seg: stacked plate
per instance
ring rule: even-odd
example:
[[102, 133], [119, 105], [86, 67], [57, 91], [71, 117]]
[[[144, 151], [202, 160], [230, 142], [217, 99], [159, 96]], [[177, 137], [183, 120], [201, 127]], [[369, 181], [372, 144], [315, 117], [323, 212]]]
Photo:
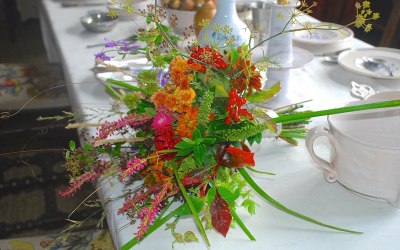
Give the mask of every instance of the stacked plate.
[[[307, 50], [311, 52], [315, 55], [319, 55], [323, 53], [341, 50], [349, 46], [348, 43], [353, 39], [354, 35], [352, 30], [344, 26], [338, 24], [323, 22], [319, 23], [313, 23], [310, 25], [314, 28], [310, 30], [303, 30], [297, 31], [293, 33], [293, 42], [294, 46], [302, 48]], [[302, 29], [302, 26], [296, 26], [292, 29]]]
[[378, 47], [373, 48], [369, 48], [357, 49], [343, 52], [339, 55], [338, 60], [339, 65], [345, 69], [358, 74], [374, 78], [382, 79], [395, 80], [400, 80], [400, 50], [398, 49]]

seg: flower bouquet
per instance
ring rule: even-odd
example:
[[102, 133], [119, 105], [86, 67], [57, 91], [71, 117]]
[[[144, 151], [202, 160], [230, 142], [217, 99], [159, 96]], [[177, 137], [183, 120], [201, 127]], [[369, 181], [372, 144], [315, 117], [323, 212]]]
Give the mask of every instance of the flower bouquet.
[[[205, 230], [214, 229], [225, 237], [234, 222], [251, 240], [255, 240], [250, 228], [245, 225], [237, 211], [237, 207], [243, 207], [252, 215], [255, 211], [255, 205], [251, 195], [251, 189], [276, 208], [291, 215], [318, 225], [336, 230], [353, 233], [357, 232], [323, 223], [289, 209], [271, 197], [254, 181], [249, 173], [270, 174], [256, 169], [251, 145], [261, 143], [266, 131], [269, 136], [295, 144], [297, 138], [303, 138], [306, 132], [304, 125], [309, 118], [365, 109], [399, 106], [400, 101], [391, 101], [319, 111], [299, 111], [296, 105], [278, 111], [275, 116], [257, 104], [266, 102], [279, 92], [279, 83], [268, 89], [263, 89], [261, 71], [265, 70], [265, 64], [253, 64], [251, 49], [248, 45], [234, 46], [234, 41], [227, 42], [224, 47], [207, 46], [201, 47], [194, 43], [184, 52], [174, 45], [182, 39], [171, 33], [170, 27], [164, 25], [165, 11], [156, 4], [148, 6], [148, 11], [138, 11], [147, 19], [147, 27], [138, 32], [138, 39], [147, 44], [143, 47], [132, 47], [121, 41], [109, 41], [105, 48], [123, 54], [144, 54], [153, 65], [153, 69], [143, 70], [135, 76], [137, 84], [133, 85], [110, 79], [106, 87], [110, 94], [127, 107], [127, 112], [115, 111], [120, 115], [118, 119], [97, 124], [97, 134], [82, 147], [77, 148], [72, 141], [66, 155], [66, 166], [70, 176], [70, 186], [59, 194], [70, 197], [86, 183], [102, 178], [126, 183], [128, 188], [120, 197], [125, 200], [118, 213], [126, 215], [137, 227], [137, 231], [132, 233], [133, 239], [121, 248], [130, 249], [164, 224], [170, 229], [176, 242], [189, 242], [198, 240], [192, 231], [182, 234], [175, 231], [175, 227], [181, 217], [191, 215], [206, 245], [211, 246]], [[96, 56], [100, 59], [107, 59], [106, 50]], [[74, 222], [65, 232], [78, 226], [82, 223]], [[89, 124], [73, 124], [69, 127], [87, 126]], [[123, 87], [124, 91], [118, 91], [115, 87]], [[229, 27], [224, 27], [225, 32], [229, 33]]]

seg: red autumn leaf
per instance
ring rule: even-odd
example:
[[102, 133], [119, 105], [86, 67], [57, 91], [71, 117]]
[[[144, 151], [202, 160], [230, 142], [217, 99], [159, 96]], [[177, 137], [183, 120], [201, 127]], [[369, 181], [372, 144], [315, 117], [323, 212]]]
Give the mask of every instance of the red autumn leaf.
[[[230, 146], [225, 149], [228, 154], [227, 158], [223, 160], [223, 164], [230, 167], [237, 168], [242, 168], [248, 166], [255, 166], [254, 156], [254, 152], [247, 151], [234, 147]], [[245, 149], [247, 148], [248, 150], [247, 146]]]
[[207, 168], [197, 168], [187, 173], [182, 179], [182, 184], [185, 186], [194, 186], [201, 183], [207, 175], [209, 171], [209, 169]]
[[228, 203], [223, 199], [217, 191], [214, 199], [210, 207], [210, 211], [212, 223], [213, 227], [220, 233], [225, 237], [229, 229], [232, 219], [232, 217]]
[[188, 177], [184, 177], [182, 180], [182, 184], [185, 186], [194, 186], [200, 183], [201, 183], [202, 179], [200, 178]]

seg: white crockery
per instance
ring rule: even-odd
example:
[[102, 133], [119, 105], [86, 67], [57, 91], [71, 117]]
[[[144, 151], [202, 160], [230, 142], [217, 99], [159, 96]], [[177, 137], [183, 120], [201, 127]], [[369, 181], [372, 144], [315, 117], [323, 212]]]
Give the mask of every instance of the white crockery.
[[[328, 116], [329, 127], [315, 127], [310, 130], [306, 138], [306, 145], [312, 159], [323, 172], [327, 181], [332, 182], [337, 181], [349, 189], [362, 196], [376, 200], [376, 199], [388, 202], [395, 207], [400, 207], [400, 108], [390, 108], [361, 111], [350, 113]], [[315, 153], [314, 148], [314, 143], [317, 138], [322, 136], [328, 138], [331, 155], [329, 161], [324, 160]], [[351, 105], [374, 102], [374, 100], [367, 100], [350, 103], [346, 105]]]
[[385, 91], [383, 92], [379, 92], [371, 94], [365, 97], [365, 100], [400, 100], [400, 91]]

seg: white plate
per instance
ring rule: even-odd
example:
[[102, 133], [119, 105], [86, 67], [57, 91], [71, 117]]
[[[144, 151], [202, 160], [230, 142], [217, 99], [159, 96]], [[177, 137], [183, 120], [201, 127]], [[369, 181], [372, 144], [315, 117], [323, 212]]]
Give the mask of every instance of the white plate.
[[[294, 32], [293, 37], [293, 41], [300, 43], [316, 45], [323, 45], [346, 41], [354, 37], [354, 34], [352, 30], [344, 26], [337, 24], [332, 23], [328, 23], [322, 22], [324, 23], [313, 23], [312, 26], [321, 29], [314, 29], [310, 31], [306, 30]], [[297, 28], [302, 28], [300, 27], [294, 27]]]
[[[121, 60], [112, 60], [104, 62], [111, 67], [116, 67], [115, 71], [111, 68], [107, 68], [103, 65], [97, 65], [93, 70], [97, 79], [98, 79], [103, 83], [107, 83], [107, 79], [110, 78], [116, 80], [121, 81], [135, 85], [136, 81], [134, 78], [139, 72], [145, 69], [151, 69], [153, 64], [147, 63], [149, 61], [145, 57], [137, 56], [137, 55], [130, 58], [125, 59]], [[116, 70], [120, 69], [121, 71]]]
[[[289, 69], [298, 68], [303, 66], [312, 61], [314, 57], [313, 54], [306, 50], [293, 46], [293, 50], [292, 51], [293, 55], [293, 59], [291, 62], [284, 65], [279, 65], [279, 68], [284, 69]], [[259, 62], [263, 60], [263, 56], [267, 56], [267, 48], [265, 47], [260, 47], [262, 46], [255, 48], [253, 51], [253, 62], [255, 63]], [[279, 61], [279, 54], [273, 57], [272, 59], [273, 61], [275, 57], [275, 60]]]
[[[339, 65], [345, 69], [358, 74], [374, 78], [383, 79], [400, 79], [400, 49], [376, 47], [374, 48], [368, 48], [352, 50], [343, 52], [339, 55], [338, 60]], [[383, 67], [374, 71], [364, 68], [360, 62], [363, 57], [371, 57], [385, 60], [387, 67], [389, 67], [393, 74], [393, 76], [390, 76], [387, 70]]]

